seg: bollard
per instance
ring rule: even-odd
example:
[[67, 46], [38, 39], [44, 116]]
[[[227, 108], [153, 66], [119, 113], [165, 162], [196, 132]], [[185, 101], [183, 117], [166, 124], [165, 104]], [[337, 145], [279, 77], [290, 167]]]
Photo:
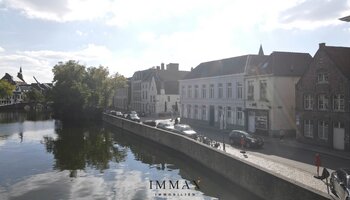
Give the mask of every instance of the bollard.
[[319, 176], [319, 168], [321, 165], [321, 159], [319, 153], [316, 153], [315, 156], [315, 163], [317, 170], [317, 176]]

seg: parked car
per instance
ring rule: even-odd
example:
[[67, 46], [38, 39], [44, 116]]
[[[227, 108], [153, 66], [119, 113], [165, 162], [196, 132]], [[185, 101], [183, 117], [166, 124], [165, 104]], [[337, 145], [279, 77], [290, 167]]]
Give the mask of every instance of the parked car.
[[155, 120], [146, 120], [142, 122], [144, 123], [142, 124], [144, 124], [155, 127], [157, 125]]
[[116, 111], [115, 114], [115, 116], [119, 117], [123, 117], [123, 113], [119, 111]]
[[161, 121], [163, 122], [159, 122], [156, 127], [160, 129], [166, 130], [169, 131], [174, 131], [174, 127], [171, 122], [167, 121]]
[[176, 132], [191, 138], [196, 139], [197, 137], [197, 135], [196, 131], [193, 130], [189, 125], [183, 124], [177, 124], [173, 126], [175, 127], [174, 128]]
[[251, 147], [261, 148], [264, 144], [264, 142], [263, 138], [259, 137], [244, 131], [238, 130], [232, 130], [230, 134], [229, 133], [229, 138], [230, 144], [237, 144], [241, 145], [241, 143], [242, 139], [244, 143], [244, 147], [250, 148]]
[[137, 122], [140, 122], [140, 118], [136, 115], [138, 114], [127, 114], [126, 120], [127, 119]]
[[116, 111], [114, 110], [110, 110], [109, 113], [111, 115], [116, 115]]
[[350, 200], [350, 168], [343, 168], [335, 171], [331, 174], [330, 183], [330, 187], [333, 194], [337, 196], [340, 200]]

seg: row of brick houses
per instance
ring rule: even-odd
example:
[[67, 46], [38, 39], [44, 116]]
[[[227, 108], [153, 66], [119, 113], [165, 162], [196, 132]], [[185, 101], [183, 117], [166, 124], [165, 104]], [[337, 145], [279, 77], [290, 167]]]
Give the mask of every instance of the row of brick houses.
[[178, 64], [170, 63], [165, 70], [164, 65], [137, 72], [130, 78], [128, 89], [124, 88], [124, 100], [123, 109], [134, 110], [148, 114], [155, 114], [178, 111], [183, 122], [199, 125], [212, 126], [222, 129], [240, 129], [259, 134], [274, 136], [282, 133], [294, 136], [299, 140], [305, 142], [342, 150], [350, 150], [350, 129], [349, 125], [350, 97], [350, 47], [331, 47], [321, 43], [314, 57], [307, 53], [273, 51], [270, 55], [264, 55], [261, 45], [258, 54], [252, 54], [201, 63], [190, 71], [179, 71]]
[[187, 75], [184, 79], [180, 80], [180, 111], [182, 119], [191, 124], [215, 126], [222, 129], [241, 129], [260, 134], [264, 134], [272, 136], [282, 134], [296, 135], [298, 140], [341, 150], [350, 150], [350, 129], [349, 125], [350, 97], [350, 87], [349, 83], [350, 73], [350, 48], [344, 47], [331, 47], [321, 43], [314, 57], [306, 53], [286, 52], [273, 52], [269, 55], [264, 55], [261, 48], [258, 54], [241, 56], [201, 63]]

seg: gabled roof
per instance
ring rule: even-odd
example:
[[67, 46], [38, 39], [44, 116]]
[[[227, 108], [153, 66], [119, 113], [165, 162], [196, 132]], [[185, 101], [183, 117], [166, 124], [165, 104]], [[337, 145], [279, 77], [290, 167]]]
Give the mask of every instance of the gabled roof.
[[350, 48], [348, 47], [338, 47], [328, 46], [324, 46], [319, 49], [323, 49], [330, 58], [336, 65], [341, 72], [349, 79], [350, 79]]
[[186, 76], [189, 72], [190, 71], [183, 71], [173, 70], [163, 69], [151, 68], [146, 70], [140, 71], [137, 73], [141, 73], [142, 78], [140, 79], [144, 82], [151, 82], [153, 77], [154, 78], [156, 85], [157, 93], [160, 94], [161, 89], [165, 89], [165, 94], [178, 94], [179, 90], [179, 85], [178, 80], [179, 80]]
[[259, 63], [267, 57], [268, 56], [260, 55], [244, 55], [242, 56], [234, 57], [225, 59], [206, 62], [200, 64], [187, 75], [184, 79], [194, 79], [198, 78], [211, 77], [227, 75], [233, 74], [244, 73], [247, 65], [255, 65]]
[[26, 84], [23, 80], [17, 77], [14, 77], [7, 73], [5, 73], [5, 74], [1, 79], [1, 80], [5, 80], [9, 82], [10, 84], [14, 85], [18, 84], [16, 85]]
[[307, 53], [285, 52], [276, 52], [278, 51], [272, 53], [263, 61], [257, 65], [249, 65], [247, 71], [247, 75], [251, 75], [253, 76], [260, 75], [269, 74], [277, 76], [301, 76], [305, 71], [308, 67], [312, 60], [311, 55]]
[[178, 94], [179, 92], [179, 83], [178, 81], [185, 77], [189, 72], [187, 71], [181, 71], [161, 70], [156, 70], [152, 77], [154, 77], [158, 94], [160, 94], [160, 90], [163, 89], [165, 90], [165, 94]]

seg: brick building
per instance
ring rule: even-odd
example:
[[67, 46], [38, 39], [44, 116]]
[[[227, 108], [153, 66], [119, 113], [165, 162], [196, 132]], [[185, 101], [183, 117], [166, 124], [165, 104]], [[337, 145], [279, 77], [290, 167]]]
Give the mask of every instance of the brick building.
[[350, 150], [349, 131], [350, 133], [350, 115], [349, 117], [350, 106], [350, 48], [346, 47], [338, 47], [326, 46], [325, 43], [321, 43], [309, 67], [296, 85], [296, 114], [297, 138], [301, 141], [341, 150]]

